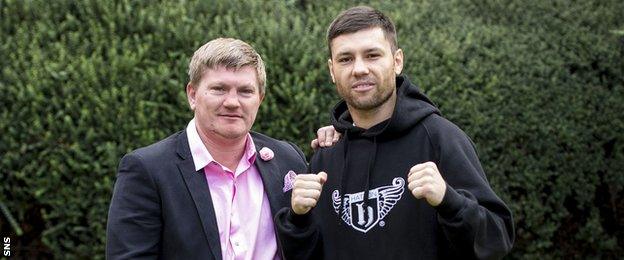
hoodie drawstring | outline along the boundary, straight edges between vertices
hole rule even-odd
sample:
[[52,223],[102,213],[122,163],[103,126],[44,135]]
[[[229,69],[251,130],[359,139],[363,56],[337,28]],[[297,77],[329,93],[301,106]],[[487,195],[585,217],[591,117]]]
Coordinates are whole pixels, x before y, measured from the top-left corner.
[[[344,188],[346,186],[346,182],[347,178],[346,176],[348,168],[348,155],[347,157],[349,142],[349,138],[348,131],[345,131],[344,136],[344,141],[343,162],[342,173],[340,174],[341,178],[340,185],[338,188],[340,196],[340,206],[339,210],[338,215],[341,216],[343,210],[344,204],[345,195]],[[337,218],[338,222],[338,226],[342,225],[342,222],[340,217]]]
[[371,157],[369,161],[369,165],[367,174],[366,175],[366,184],[364,192],[364,205],[363,203],[364,209],[367,209],[368,204],[368,200],[370,185],[370,176],[372,173],[374,169],[375,162],[377,153],[377,136],[373,136],[373,149]]

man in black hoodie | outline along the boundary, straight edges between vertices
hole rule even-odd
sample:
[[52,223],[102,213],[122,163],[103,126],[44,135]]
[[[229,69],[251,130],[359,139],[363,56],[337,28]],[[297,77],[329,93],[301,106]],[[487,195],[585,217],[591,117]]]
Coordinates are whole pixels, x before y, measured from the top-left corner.
[[275,217],[278,235],[287,259],[499,259],[510,251],[514,240],[514,231],[511,211],[490,187],[471,141],[461,129],[441,116],[439,111],[427,97],[401,73],[403,65],[403,52],[398,47],[393,23],[382,13],[369,7],[355,7],[342,12],[330,25],[327,36],[330,54],[328,64],[332,79],[342,100],[333,109],[332,124],[344,136],[335,146],[318,150],[311,160],[310,174],[297,174],[293,185],[291,207],[282,209]]

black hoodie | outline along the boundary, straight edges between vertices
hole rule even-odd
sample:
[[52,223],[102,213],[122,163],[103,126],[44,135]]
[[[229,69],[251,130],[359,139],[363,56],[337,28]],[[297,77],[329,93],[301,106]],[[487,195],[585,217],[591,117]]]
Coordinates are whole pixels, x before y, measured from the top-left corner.
[[[397,90],[397,101],[391,118],[368,129],[362,129],[354,125],[345,102],[341,101],[335,106],[332,116],[332,125],[345,136],[332,147],[319,149],[313,157],[310,166],[312,174],[324,170],[328,176],[316,207],[307,214],[301,216],[284,207],[276,216],[277,231],[286,259],[499,259],[511,250],[514,238],[513,222],[510,210],[490,187],[470,139],[455,125],[442,117],[433,103],[403,76],[398,76],[396,80]],[[416,199],[407,188],[407,176],[411,166],[432,160],[436,164],[447,184],[445,195],[440,205],[432,207],[423,199]]]

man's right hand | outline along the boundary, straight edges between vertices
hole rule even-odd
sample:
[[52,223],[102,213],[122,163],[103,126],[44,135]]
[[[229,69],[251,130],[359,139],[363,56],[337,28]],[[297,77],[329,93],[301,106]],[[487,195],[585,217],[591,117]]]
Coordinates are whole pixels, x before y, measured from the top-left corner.
[[291,207],[295,214],[301,215],[305,214],[315,207],[317,203],[321,193],[323,185],[327,179],[327,174],[324,172],[320,172],[317,174],[301,174],[297,175],[295,181],[292,192],[291,203]]

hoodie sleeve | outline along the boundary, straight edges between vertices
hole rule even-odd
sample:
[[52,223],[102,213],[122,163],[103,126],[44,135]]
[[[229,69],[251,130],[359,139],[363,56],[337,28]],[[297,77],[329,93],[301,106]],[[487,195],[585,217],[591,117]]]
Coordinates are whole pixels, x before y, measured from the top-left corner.
[[319,230],[317,226],[313,225],[311,213],[300,215],[295,214],[289,207],[283,207],[276,215],[274,221],[276,226],[278,239],[282,247],[284,259],[322,259],[321,242],[321,238]]
[[439,222],[443,232],[453,248],[462,254],[471,256],[478,259],[500,259],[511,250],[514,239],[514,229],[511,211],[499,197],[491,189],[472,143],[465,133],[452,123],[438,116],[438,120],[426,125],[435,149],[438,153],[436,163],[447,185],[446,193],[441,204],[436,207]]

